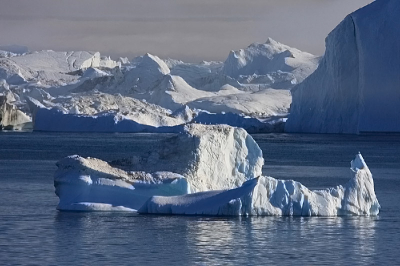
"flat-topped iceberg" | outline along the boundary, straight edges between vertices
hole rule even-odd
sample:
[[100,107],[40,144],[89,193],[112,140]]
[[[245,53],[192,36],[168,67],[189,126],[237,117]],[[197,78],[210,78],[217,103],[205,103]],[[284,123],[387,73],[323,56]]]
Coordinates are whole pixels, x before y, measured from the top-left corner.
[[332,216],[355,215],[378,215],[380,206],[375,194],[372,176],[360,153],[351,163],[355,175],[346,185],[322,190],[311,191],[300,183],[290,180],[279,180],[269,177],[262,176],[245,182],[242,186],[234,189],[222,191],[212,191],[168,197],[154,196],[150,199],[139,209],[139,213],[164,214],[191,215],[249,216],[268,216],[272,215],[285,216]]

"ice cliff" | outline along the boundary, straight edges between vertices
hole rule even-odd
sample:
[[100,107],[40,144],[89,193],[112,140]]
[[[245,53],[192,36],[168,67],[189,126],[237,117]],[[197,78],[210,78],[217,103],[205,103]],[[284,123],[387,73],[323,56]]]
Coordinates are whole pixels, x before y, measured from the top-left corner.
[[326,52],[317,70],[302,83],[292,89],[293,99],[288,120],[285,128],[287,132],[338,133],[387,132],[400,132],[400,124],[399,120],[400,112],[400,54],[400,2],[396,0],[377,0],[347,16],[326,38]]

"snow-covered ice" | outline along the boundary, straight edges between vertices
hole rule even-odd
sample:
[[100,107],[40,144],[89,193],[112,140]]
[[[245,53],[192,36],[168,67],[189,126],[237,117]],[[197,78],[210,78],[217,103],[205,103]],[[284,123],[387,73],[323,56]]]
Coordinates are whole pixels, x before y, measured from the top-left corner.
[[375,194],[372,176],[360,153],[351,163],[352,169],[355,173],[354,177],[345,185],[327,189],[311,191],[298,182],[290,180],[278,180],[271,177],[262,176],[248,181],[238,188],[222,191],[212,191],[176,196],[153,196],[139,209],[139,213],[189,215],[247,216],[333,216],[356,215],[375,215],[379,213],[380,206]]
[[400,112],[400,53],[400,2],[396,0],[388,0],[386,1],[375,1],[347,16],[326,38],[326,51],[317,70],[304,81],[292,90],[293,100],[285,130],[289,132],[338,133],[387,132],[400,132],[399,116]]

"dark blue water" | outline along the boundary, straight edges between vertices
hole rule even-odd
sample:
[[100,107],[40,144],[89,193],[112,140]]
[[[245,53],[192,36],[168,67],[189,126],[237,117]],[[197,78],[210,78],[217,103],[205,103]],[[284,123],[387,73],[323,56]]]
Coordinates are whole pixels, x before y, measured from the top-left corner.
[[270,264],[289,265],[393,265],[400,264],[398,249],[400,245],[400,136],[337,136],[305,135],[254,135],[263,150],[266,163],[264,174],[280,178],[297,180],[311,188],[321,188],[345,183],[352,175],[348,164],[357,152],[361,151],[374,176],[376,192],[383,209],[378,217],[296,218],[282,217],[236,218],[158,216],[145,216],[126,213],[88,213],[60,212],[56,211],[57,199],[54,193],[52,176],[58,159],[71,154],[77,154],[111,160],[147,151],[167,135],[103,134],[1,133],[0,138],[0,265],[249,265],[266,265]]

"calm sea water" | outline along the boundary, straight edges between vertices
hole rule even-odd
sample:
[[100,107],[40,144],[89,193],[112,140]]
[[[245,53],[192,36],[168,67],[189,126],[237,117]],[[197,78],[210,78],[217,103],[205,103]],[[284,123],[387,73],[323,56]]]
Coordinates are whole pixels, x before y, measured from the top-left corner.
[[68,155],[77,154],[110,160],[146,151],[168,135],[142,134],[90,134],[0,133],[0,265],[224,265],[393,265],[400,264],[398,249],[400,245],[400,136],[371,136],[297,135],[274,134],[254,136],[264,153],[266,163],[264,174],[285,179],[296,179],[311,188],[322,188],[345,183],[352,175],[349,162],[357,152],[361,151],[374,176],[376,192],[383,209],[378,217],[296,218],[282,217],[239,218],[156,216],[137,215],[128,213],[90,213],[60,212],[56,210],[58,200],[54,193],[53,176],[56,160]]

